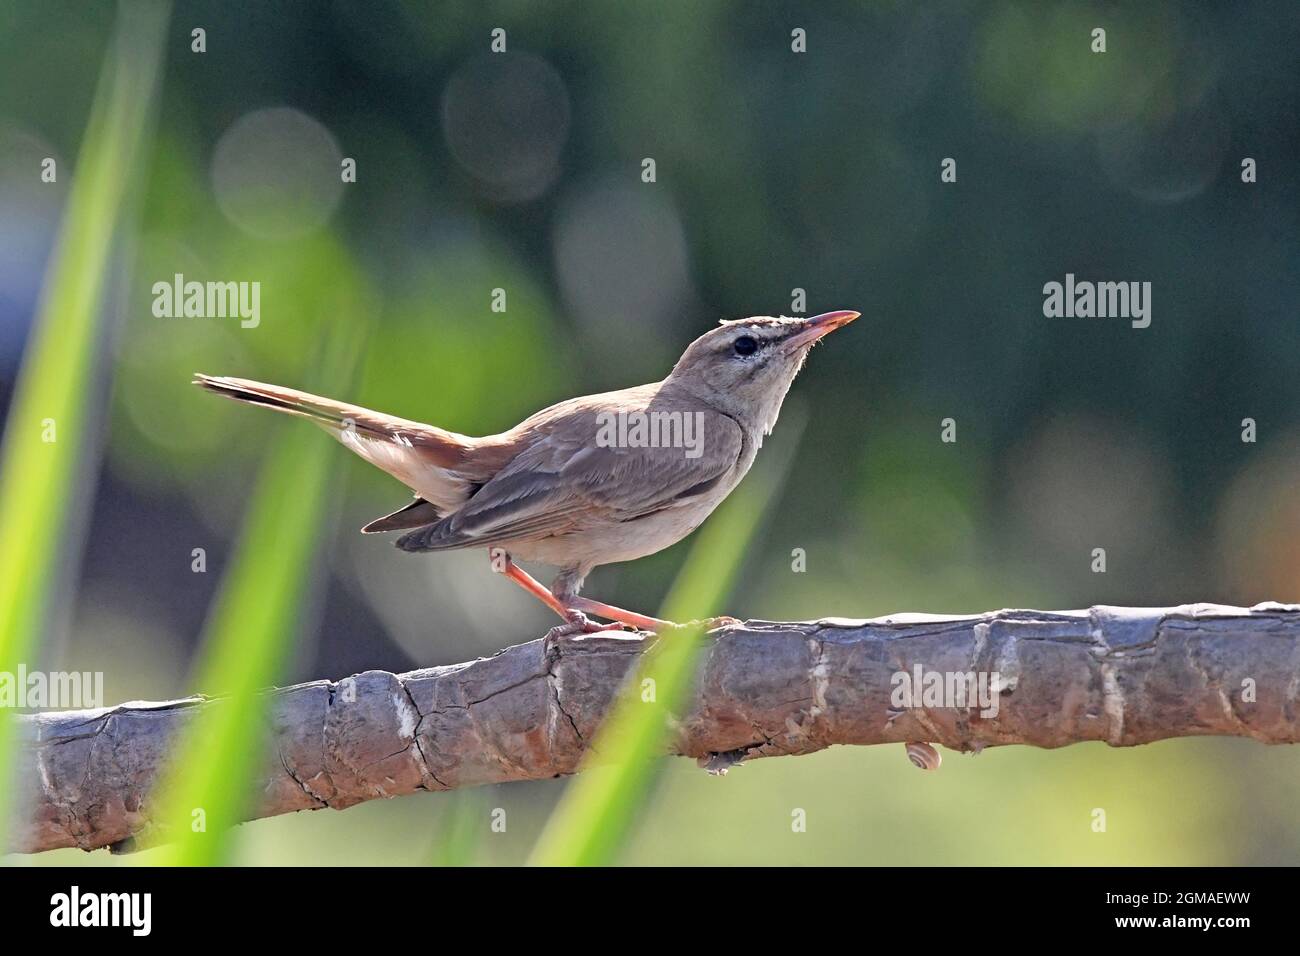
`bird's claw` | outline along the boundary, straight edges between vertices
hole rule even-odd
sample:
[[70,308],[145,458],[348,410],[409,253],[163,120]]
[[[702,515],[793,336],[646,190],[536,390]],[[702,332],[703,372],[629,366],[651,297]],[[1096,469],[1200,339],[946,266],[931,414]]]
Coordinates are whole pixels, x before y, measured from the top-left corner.
[[740,619],[727,615],[722,615],[699,620],[693,620],[684,625],[690,627],[701,627],[706,632],[712,631],[727,627],[738,627],[744,625]]
[[621,631],[626,629],[622,623],[616,622],[602,624],[591,620],[584,613],[577,611],[572,611],[564,624],[557,625],[549,630],[544,638],[544,643],[548,645],[557,641],[579,635],[609,631]]
[[703,619],[693,619],[682,623],[670,622],[663,622],[661,626],[657,626],[653,632],[657,636],[676,631],[697,630],[703,633],[710,633],[728,627],[738,627],[743,626],[743,622],[737,618],[725,615]]

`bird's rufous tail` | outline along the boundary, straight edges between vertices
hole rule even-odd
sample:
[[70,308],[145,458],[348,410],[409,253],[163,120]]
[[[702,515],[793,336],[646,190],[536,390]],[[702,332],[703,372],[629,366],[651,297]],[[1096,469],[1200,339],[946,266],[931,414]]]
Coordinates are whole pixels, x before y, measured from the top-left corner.
[[195,373],[193,383],[207,390],[238,401],[302,417],[326,429],[351,450],[407,485],[416,495],[432,504],[433,509],[403,512],[401,518],[391,515],[367,527],[373,530],[388,530],[392,527],[413,527],[415,521],[432,519],[434,510],[445,513],[462,504],[473,481],[461,473],[474,440],[427,424],[400,418],[295,389],[244,379]]

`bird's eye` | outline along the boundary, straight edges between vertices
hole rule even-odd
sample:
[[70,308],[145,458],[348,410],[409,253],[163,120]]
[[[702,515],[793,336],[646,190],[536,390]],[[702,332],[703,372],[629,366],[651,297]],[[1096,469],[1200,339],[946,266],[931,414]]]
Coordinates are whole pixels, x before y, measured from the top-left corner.
[[746,335],[736,339],[733,344],[733,348],[736,355],[744,357],[751,355],[758,349],[758,343],[754,338]]

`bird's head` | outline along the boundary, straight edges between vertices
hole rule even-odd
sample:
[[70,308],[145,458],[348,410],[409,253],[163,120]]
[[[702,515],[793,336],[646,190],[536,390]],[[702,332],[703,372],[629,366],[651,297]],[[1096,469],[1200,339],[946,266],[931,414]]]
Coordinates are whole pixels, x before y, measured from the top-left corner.
[[759,317],[724,321],[692,342],[674,367],[666,382],[679,386],[742,422],[767,434],[775,424],[783,400],[813,345],[828,333],[856,319],[860,313],[853,311],[835,311],[809,318]]

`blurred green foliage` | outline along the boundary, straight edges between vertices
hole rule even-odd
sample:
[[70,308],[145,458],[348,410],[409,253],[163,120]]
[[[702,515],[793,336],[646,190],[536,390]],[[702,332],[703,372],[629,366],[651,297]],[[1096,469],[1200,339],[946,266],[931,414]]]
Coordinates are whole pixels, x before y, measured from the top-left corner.
[[[808,312],[856,307],[865,317],[817,349],[790,396],[810,413],[798,458],[725,612],[778,619],[1120,603],[1295,601],[1300,590],[1300,357],[1295,346],[1297,183],[1300,12],[1270,4],[888,3],[533,4],[381,2],[304,6],[181,2],[169,33],[160,126],[142,189],[143,228],[120,293],[107,447],[74,614],[46,643],[59,667],[105,661],[109,700],[178,695],[255,473],[294,424],[214,400],[186,384],[194,369],[311,387],[313,355],[335,320],[373,322],[375,332],[350,400],[471,434],[499,431],[549,401],[661,377],[689,340],[722,317],[791,311],[792,289],[806,289]],[[947,761],[939,774],[919,774],[891,747],[747,764],[720,781],[672,761],[620,859],[625,862],[1182,863],[1293,862],[1300,850],[1295,749],[1182,739],[1122,753],[1089,744],[1051,753],[1014,749]],[[109,6],[18,1],[0,11],[0,397],[15,408],[14,369],[29,328],[58,205],[83,178],[74,167],[111,21]],[[546,612],[497,582],[480,556],[407,557],[377,539],[344,534],[329,549],[320,625],[280,673],[283,681],[461,660],[550,626]],[[489,788],[469,809],[437,796],[260,822],[235,830],[233,858],[250,862],[525,862],[562,783]],[[1154,283],[1153,326],[1043,318],[1041,286],[1064,275]],[[153,317],[150,286],[180,271],[186,278],[261,281],[262,323]],[[694,541],[630,565],[598,569],[587,589],[629,608],[657,607]],[[348,530],[404,501],[398,484],[310,434],[340,472],[338,509]],[[249,115],[286,107],[309,120],[233,155],[220,146]],[[482,830],[470,850],[440,850],[439,838],[478,813]],[[358,181],[342,185],[321,173],[320,154],[357,159]],[[75,173],[45,187],[26,173],[48,154]],[[207,547],[214,574],[191,574],[189,553]],[[492,28],[508,30],[509,53],[487,54]],[[1107,28],[1108,52],[1091,54],[1089,30]],[[190,52],[190,29],[207,28],[208,53]],[[957,158],[958,182],[939,182],[941,158]],[[1108,573],[1090,572],[1089,553],[1107,547]],[[807,29],[808,54],[790,52],[793,27]],[[262,187],[297,179],[291,203]],[[790,832],[794,807],[808,810],[808,833]],[[1257,444],[1240,441],[1244,417],[1260,423]],[[1240,181],[1245,156],[1259,161],[1258,183]],[[1093,807],[1107,809],[1109,832],[1091,832]],[[938,440],[945,417],[957,420],[957,443]],[[488,830],[492,809],[507,811],[506,833]],[[644,157],[656,159],[657,182],[639,181]],[[113,862],[57,852],[38,861]],[[783,418],[763,458],[789,438]],[[492,312],[492,289],[506,290],[507,311]],[[792,549],[807,552],[807,572],[792,571]]]
[[[164,850],[162,862],[174,865],[213,865],[231,862],[231,831],[258,797],[250,782],[272,749],[262,693],[279,681],[302,621],[314,569],[319,566],[332,484],[331,443],[312,430],[296,428],[273,446],[251,495],[241,537],[223,581],[208,626],[194,681],[194,691],[224,697],[224,705],[200,710],[172,745],[172,756],[158,789],[159,823],[175,841]],[[364,348],[365,323],[349,325],[331,339],[321,380],[326,392],[347,384],[358,353]]]
[[[104,61],[79,157],[87,173],[72,190],[43,288],[39,311],[6,419],[0,459],[0,551],[6,562],[0,577],[0,672],[12,675],[40,658],[42,638],[52,619],[50,608],[66,564],[76,562],[79,534],[68,519],[77,509],[70,504],[87,494],[87,460],[98,443],[88,420],[96,382],[96,349],[103,336],[99,323],[116,239],[125,234],[121,222],[154,105],[167,5],[127,2],[113,34],[114,45]],[[8,782],[13,733],[9,710],[0,713],[0,841],[6,832],[11,788]]]

